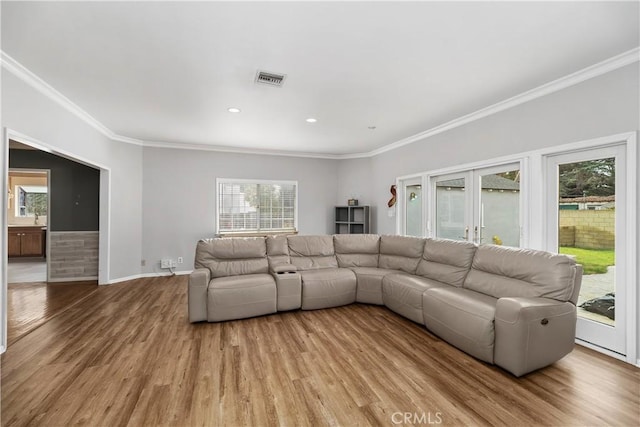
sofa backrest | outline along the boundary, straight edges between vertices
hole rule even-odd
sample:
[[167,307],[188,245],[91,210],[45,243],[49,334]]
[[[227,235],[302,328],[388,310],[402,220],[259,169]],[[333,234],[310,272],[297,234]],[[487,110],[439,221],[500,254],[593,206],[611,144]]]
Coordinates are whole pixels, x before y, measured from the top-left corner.
[[476,249],[476,245],[470,242],[440,239],[435,239],[427,238],[425,244],[423,255],[417,267],[416,274],[431,279],[452,285],[458,287],[462,287],[465,279],[471,267],[473,259]]
[[266,237],[266,248],[269,267],[271,269],[276,266],[281,265],[290,264],[289,250],[288,247],[287,236],[283,235],[279,235],[277,236],[272,236]]
[[399,270],[414,274],[423,254],[425,239],[415,237],[392,235],[383,235],[380,239],[380,253],[378,266],[381,268]]
[[477,248],[474,256],[471,269],[467,276],[463,287],[497,298],[506,297],[544,297],[566,302],[572,297],[578,269],[574,260],[568,256],[528,249],[521,249],[490,245],[482,245]]
[[338,234],[333,236],[335,252],[339,267],[378,267],[380,236],[372,234]]
[[335,254],[332,235],[320,235],[318,236],[288,236],[287,238],[291,263],[296,266],[299,270],[307,270],[325,268],[337,268],[338,264]]
[[266,255],[266,246],[265,239],[261,237],[259,238],[217,238],[200,240],[196,246],[195,268],[208,268],[211,272],[211,278],[249,274],[268,273],[268,263]]

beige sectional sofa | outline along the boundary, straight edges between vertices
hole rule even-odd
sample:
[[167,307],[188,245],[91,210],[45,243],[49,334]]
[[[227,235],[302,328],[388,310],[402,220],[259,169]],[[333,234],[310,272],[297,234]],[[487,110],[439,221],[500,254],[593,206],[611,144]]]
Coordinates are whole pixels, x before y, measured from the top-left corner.
[[481,360],[497,365],[518,376],[553,363],[569,353],[575,344],[576,305],[583,270],[572,258],[547,252],[488,245],[479,246],[466,242],[398,236],[358,235],[335,235],[331,236],[284,236],[261,238],[234,238],[201,240],[197,245],[194,271],[189,278],[188,293],[190,322],[206,321],[213,322],[244,318],[297,309],[310,310],[340,306],[356,302],[382,305],[421,325],[456,347]]

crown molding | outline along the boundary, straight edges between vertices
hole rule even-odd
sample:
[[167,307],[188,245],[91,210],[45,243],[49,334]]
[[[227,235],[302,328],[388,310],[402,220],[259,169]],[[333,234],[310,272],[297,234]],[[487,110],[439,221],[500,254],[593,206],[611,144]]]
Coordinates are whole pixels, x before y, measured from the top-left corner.
[[436,135],[522,104],[564,89],[639,61],[640,61],[640,48],[636,48],[558,79],[492,105],[455,119],[422,132],[384,146],[380,148],[361,155],[361,157],[372,157]]
[[325,159],[331,159],[336,160],[346,158],[341,154],[302,152],[279,150],[249,148],[226,146],[220,146],[205,144],[181,143],[176,143],[157,141],[145,141],[143,145],[146,147],[190,150],[209,151],[244,154],[267,155]]
[[116,134],[80,107],[50,85],[2,50],[0,53],[0,59],[2,67],[20,79],[76,116],[90,126],[111,140],[123,142],[136,145],[143,145],[143,141]]
[[3,51],[0,51],[0,59],[2,67],[16,76],[75,115],[83,121],[111,140],[147,147],[209,151],[246,154],[268,155],[328,159],[352,159],[372,157],[425,139],[536,99],[564,89],[631,64],[640,61],[640,47],[628,51],[573,73],[497,103],[424,131],[368,152],[345,154],[317,153],[247,148],[202,144],[176,143],[156,141],[145,141],[116,134],[88,113]]

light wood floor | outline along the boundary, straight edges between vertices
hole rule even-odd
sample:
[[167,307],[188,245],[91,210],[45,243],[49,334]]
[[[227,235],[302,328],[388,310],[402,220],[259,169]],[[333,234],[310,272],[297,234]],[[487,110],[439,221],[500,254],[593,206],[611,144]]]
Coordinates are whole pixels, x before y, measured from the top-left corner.
[[393,425],[408,413],[408,420],[423,425],[441,420],[443,425],[637,425],[640,405],[640,370],[582,347],[551,367],[518,379],[500,369],[475,360],[428,333],[425,329],[379,306],[358,305],[308,312],[290,312],[246,320],[212,324],[188,324],[186,317],[186,277],[143,279],[99,288],[71,304],[64,305],[57,314],[10,345],[1,360],[2,425],[68,426],[167,425],[183,426],[202,425],[256,426],[267,425],[311,426],[332,425]]

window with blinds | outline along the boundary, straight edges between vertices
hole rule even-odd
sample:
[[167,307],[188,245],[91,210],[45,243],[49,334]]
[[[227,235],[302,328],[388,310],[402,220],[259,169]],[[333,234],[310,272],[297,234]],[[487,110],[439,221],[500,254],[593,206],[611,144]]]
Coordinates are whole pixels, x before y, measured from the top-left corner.
[[246,232],[247,233],[296,231],[297,225],[297,181],[266,181],[217,179],[217,225],[218,233]]

